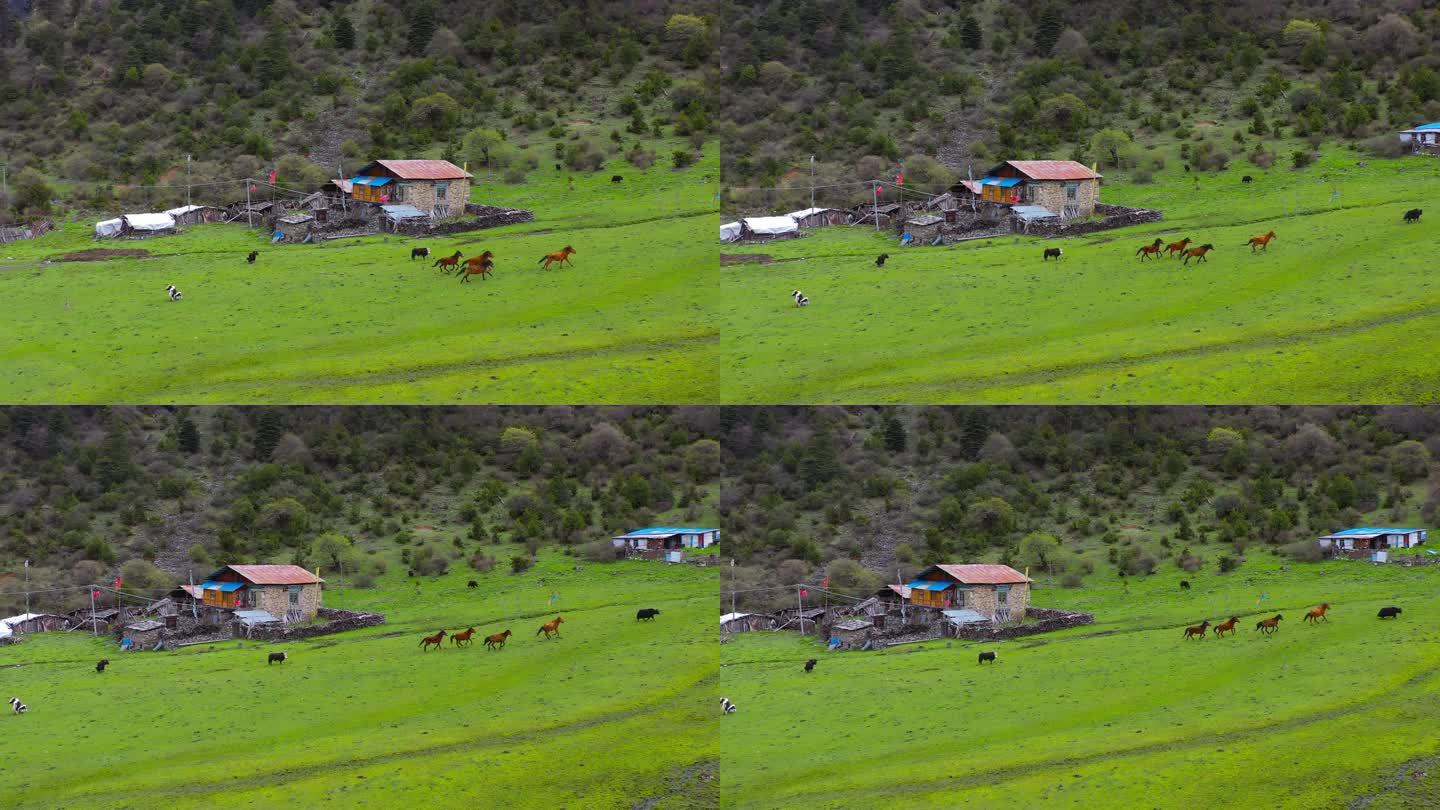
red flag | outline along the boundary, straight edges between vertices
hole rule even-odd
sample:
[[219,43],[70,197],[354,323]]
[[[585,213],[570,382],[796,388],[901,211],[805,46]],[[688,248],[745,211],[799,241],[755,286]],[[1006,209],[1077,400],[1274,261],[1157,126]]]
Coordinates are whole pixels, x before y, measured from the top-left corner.
[[896,181],[897,185],[903,185],[903,169],[897,174]]
[[257,191],[257,186],[256,186],[252,183],[250,186],[250,191],[253,193]]
[[115,579],[115,588],[120,590],[122,583],[122,577],[118,575]]
[[828,589],[829,585],[830,579],[827,574],[822,581],[822,589]]
[[805,589],[801,589],[799,593],[802,598],[808,595],[808,590]]
[[269,178],[268,182],[272,185],[275,184],[277,173],[275,169],[272,169],[269,174]]
[[92,598],[100,598],[101,594],[100,590],[92,590]]

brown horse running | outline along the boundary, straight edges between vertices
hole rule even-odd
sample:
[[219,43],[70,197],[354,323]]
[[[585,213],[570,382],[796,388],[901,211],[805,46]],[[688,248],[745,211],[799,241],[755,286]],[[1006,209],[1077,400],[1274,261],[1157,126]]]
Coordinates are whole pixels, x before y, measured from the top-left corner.
[[1265,234],[1257,236],[1251,238],[1247,243],[1251,248],[1253,254],[1258,246],[1262,250],[1268,250],[1268,243],[1276,237],[1276,233],[1273,230]]
[[506,641],[511,634],[511,631],[507,629],[501,633],[494,634],[486,637],[484,641],[484,646],[493,650],[502,649]]
[[476,630],[472,627],[463,632],[458,632],[451,635],[452,644],[456,646],[464,646],[470,644]]
[[448,257],[442,257],[435,261],[432,267],[438,267],[443,272],[451,272],[456,270],[459,260],[463,256],[462,252],[457,250],[454,254]]
[[1208,620],[1204,620],[1201,624],[1193,626],[1186,627],[1184,633],[1184,638],[1188,640],[1191,638],[1203,639],[1209,626]]
[[563,623],[563,618],[558,615],[555,619],[541,626],[537,631],[536,635],[540,635],[543,631],[546,639],[550,638],[552,634],[559,638],[559,624]]
[[1269,619],[1262,620],[1256,624],[1256,631],[1261,631],[1267,635],[1271,634],[1278,629],[1278,623],[1283,619],[1282,615],[1279,614]]
[[[542,269],[549,270],[551,263],[560,263],[562,267],[569,261],[569,257],[577,252],[572,246],[567,246],[561,250],[548,254],[536,263],[544,264]],[[573,268],[573,262],[569,263]]]
[[1206,254],[1210,251],[1214,249],[1213,245],[1208,243],[1198,247],[1189,249],[1184,252],[1184,264],[1188,265],[1191,258],[1196,258],[1200,261],[1196,263],[1207,261]]
[[1308,611],[1303,621],[1316,623],[1320,620],[1328,621],[1326,614],[1330,606],[1328,603],[1323,603],[1318,606]]
[[443,638],[448,634],[443,629],[436,634],[423,638],[421,644],[423,651],[428,651],[431,645],[435,646],[438,649],[443,649]]
[[1217,625],[1214,628],[1214,634],[1218,637],[1222,637],[1227,630],[1233,635],[1238,621],[1238,617],[1232,616],[1227,621]]
[[1167,244],[1165,250],[1167,257],[1183,253],[1192,241],[1189,237],[1176,242]]
[[480,275],[484,281],[494,268],[493,255],[492,251],[486,251],[479,256],[467,260],[461,275],[462,284],[466,282],[471,275]]
[[1151,243],[1141,247],[1137,250],[1136,255],[1140,257],[1142,261],[1148,258],[1154,258],[1158,256],[1164,244],[1163,239],[1158,237]]

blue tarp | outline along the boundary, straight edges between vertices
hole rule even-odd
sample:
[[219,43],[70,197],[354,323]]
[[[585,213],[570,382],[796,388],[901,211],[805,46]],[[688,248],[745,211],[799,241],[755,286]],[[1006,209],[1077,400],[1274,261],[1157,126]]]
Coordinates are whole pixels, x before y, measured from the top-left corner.
[[225,582],[207,581],[202,583],[201,590],[217,590],[223,592],[231,592],[240,589],[245,584],[237,582]]
[[351,179],[352,184],[372,186],[381,186],[391,182],[393,178],[385,177],[358,176]]
[[942,581],[924,580],[917,580],[908,584],[908,588],[932,591],[943,590],[950,587],[953,587],[954,583]]
[[992,176],[983,178],[980,182],[983,185],[997,186],[1003,188],[1009,188],[1021,183],[1023,179],[1017,178],[1001,178]]

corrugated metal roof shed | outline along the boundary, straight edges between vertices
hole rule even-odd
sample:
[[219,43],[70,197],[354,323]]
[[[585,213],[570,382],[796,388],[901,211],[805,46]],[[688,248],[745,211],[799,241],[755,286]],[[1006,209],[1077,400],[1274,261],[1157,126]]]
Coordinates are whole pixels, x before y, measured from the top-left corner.
[[149,631],[159,629],[165,626],[163,622],[152,620],[147,620],[126,625],[124,629],[139,632]]
[[873,623],[869,621],[854,619],[850,619],[835,624],[831,629],[842,631],[855,631],[862,630],[873,627]]
[[1055,214],[1042,206],[1034,205],[1012,205],[1011,208],[1012,213],[1024,220],[1028,221],[1055,218]]
[[393,219],[409,219],[426,218],[429,216],[413,206],[405,204],[386,204],[381,206],[387,216]]
[[951,609],[941,611],[947,620],[953,624],[963,624],[988,623],[991,621],[987,617],[975,611],[966,609]]
[[249,625],[253,625],[280,621],[268,612],[261,610],[235,610],[234,615],[242,624]]

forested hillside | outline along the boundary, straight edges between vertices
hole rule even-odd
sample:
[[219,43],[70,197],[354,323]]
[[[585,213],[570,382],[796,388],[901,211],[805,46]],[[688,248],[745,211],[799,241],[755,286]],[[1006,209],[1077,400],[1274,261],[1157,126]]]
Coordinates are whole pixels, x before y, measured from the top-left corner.
[[[861,595],[933,562],[1007,562],[1052,585],[1079,586],[1088,577],[1145,576],[1158,571],[1243,571],[1246,558],[1275,551],[1302,561],[1318,557],[1314,537],[1351,525],[1432,525],[1440,516],[1440,480],[1433,477],[1432,457],[1440,448],[1440,409],[1405,407],[1334,407],[1173,408],[906,407],[726,408],[721,421],[726,471],[720,506],[726,546],[741,564],[727,572],[724,591],[756,589],[830,578],[831,589]],[[776,607],[768,593],[742,593],[738,603],[760,609]],[[793,602],[793,593],[780,592],[775,598]]]
[[[228,562],[296,562],[362,588],[390,570],[431,576],[465,564],[523,570],[541,546],[560,547],[592,560],[614,559],[608,537],[655,521],[714,522],[720,459],[715,408],[499,408],[39,408],[0,408],[0,611],[22,606],[23,560],[30,559],[29,588],[36,591],[106,582],[123,572],[126,590],[149,595]],[[79,606],[84,590],[41,594],[31,605],[53,610]]]
[[186,183],[235,192],[223,179],[266,176],[275,168],[280,186],[303,189],[376,157],[442,157],[520,183],[528,172],[560,162],[570,171],[594,171],[604,159],[629,154],[638,165],[681,163],[704,141],[715,111],[713,94],[705,90],[717,32],[705,0],[510,0],[482,3],[461,0],[49,0],[0,3],[0,162],[8,164],[9,199],[0,200],[0,215],[35,216],[62,207],[103,208],[114,200],[136,205],[183,201]]
[[[1398,147],[1393,131],[1440,117],[1440,8],[1421,0],[1244,0],[900,0],[875,4],[850,0],[730,0],[720,11],[724,177],[737,207],[778,201],[774,194],[745,191],[744,187],[804,187],[788,201],[808,199],[810,154],[816,157],[815,183],[822,186],[894,176],[903,164],[906,185],[933,189],[1004,159],[1062,157],[1125,172],[1141,183],[1168,156],[1206,172],[1243,160],[1262,168],[1293,161],[1296,144],[1343,138],[1385,155]],[[825,189],[818,198],[836,204],[861,201],[868,190],[853,187]],[[1146,147],[1163,146],[1176,148],[1151,154]]]

